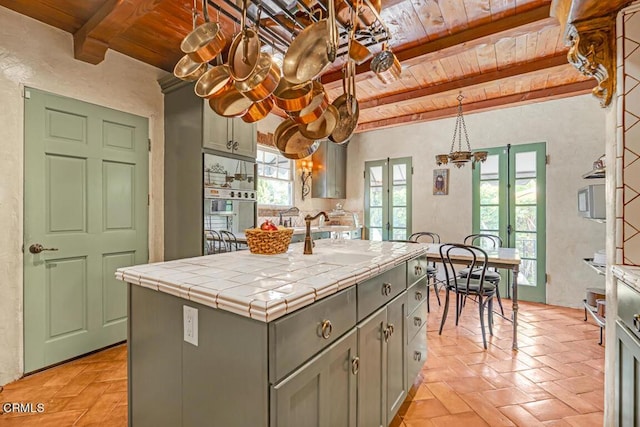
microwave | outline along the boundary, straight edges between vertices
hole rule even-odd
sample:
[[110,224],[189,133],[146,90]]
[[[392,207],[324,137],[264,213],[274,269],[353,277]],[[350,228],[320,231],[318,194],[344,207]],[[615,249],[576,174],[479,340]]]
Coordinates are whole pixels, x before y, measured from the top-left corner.
[[605,184],[598,184],[596,185],[590,185],[583,188],[578,191],[578,212],[582,217],[590,219],[606,219]]

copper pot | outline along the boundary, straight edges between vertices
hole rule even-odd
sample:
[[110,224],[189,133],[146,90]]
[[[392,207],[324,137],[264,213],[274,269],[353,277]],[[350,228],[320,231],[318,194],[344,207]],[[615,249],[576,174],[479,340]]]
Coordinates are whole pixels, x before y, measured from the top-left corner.
[[310,123],[297,125],[302,136],[311,139],[316,140],[325,138],[333,132],[337,123],[339,115],[337,108],[330,104],[320,118]]
[[194,88],[194,90],[197,96],[208,99],[216,95],[230,82],[231,78],[228,66],[226,65],[220,65],[212,68],[205,72],[198,80]]
[[248,6],[248,0],[243,0],[241,20],[241,30],[234,38],[231,44],[228,57],[228,61],[231,75],[235,81],[243,81],[248,79],[253,75],[259,60],[261,43],[258,36],[261,8],[258,9],[258,15],[256,20],[258,27],[254,30],[245,28],[246,18],[246,14]]
[[313,98],[313,85],[311,81],[298,85],[294,85],[287,80],[282,78],[279,83],[273,94],[274,101],[277,106],[287,112],[295,113],[298,112],[309,104]]
[[209,99],[209,105],[212,110],[218,114],[225,117],[242,117],[252,105],[252,101],[241,94],[236,88],[232,80],[230,80],[217,94]]
[[290,113],[289,116],[295,122],[299,124],[308,124],[318,119],[323,115],[329,104],[327,95],[321,83],[317,81],[313,81],[313,96],[311,102],[297,113]]
[[290,119],[285,119],[276,129],[274,133],[274,140],[277,148],[284,157],[295,160],[307,157],[316,151],[320,143],[320,141],[307,138],[301,135],[297,124]]
[[359,105],[356,96],[355,71],[355,65],[353,61],[348,61],[343,69],[343,87],[344,93],[333,101],[332,105],[338,110],[338,118],[336,126],[329,137],[332,142],[339,144],[347,143],[350,139],[357,126],[359,115]]
[[192,60],[188,55],[184,55],[176,64],[174,68],[174,75],[179,78],[186,81],[194,81],[200,78],[206,72],[208,67],[207,63],[199,63]]
[[283,76],[290,82],[296,84],[304,83],[317,77],[329,64],[335,60],[338,44],[338,33],[335,18],[335,6],[333,1],[328,1],[328,18],[319,21],[305,28],[291,43],[284,57],[283,64]]
[[247,123],[251,123],[256,122],[263,119],[270,113],[273,108],[274,104],[273,98],[269,96],[261,101],[253,102],[245,114],[241,116],[242,120]]
[[235,85],[239,92],[254,102],[260,101],[270,96],[276,88],[280,80],[280,70],[277,64],[273,62],[271,57],[267,52],[262,52],[259,56],[254,72],[245,80],[241,81],[236,81]]
[[[182,42],[180,47],[182,51],[190,57],[193,61],[201,63],[210,61],[218,55],[224,48],[226,44],[226,40],[221,27],[217,22],[210,22],[209,20],[207,0],[203,0],[203,11],[205,22],[197,27],[186,36]],[[195,25],[195,14],[194,16],[194,27]]]

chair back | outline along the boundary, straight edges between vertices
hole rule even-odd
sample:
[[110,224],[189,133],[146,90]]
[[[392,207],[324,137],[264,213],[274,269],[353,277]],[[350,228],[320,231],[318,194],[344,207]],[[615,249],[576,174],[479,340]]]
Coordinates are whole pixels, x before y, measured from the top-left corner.
[[494,249],[499,248],[503,246],[503,242],[501,238],[497,235],[482,233],[467,235],[464,240],[464,244],[469,245],[473,245],[482,247],[488,249]]
[[409,238],[409,240],[417,242],[434,243],[441,243],[440,237],[437,233],[431,232],[417,232],[412,234]]
[[[468,294],[482,293],[483,291],[485,274],[487,269],[487,264],[488,256],[485,250],[479,247],[465,244],[442,244],[439,249],[440,257],[443,263],[445,272],[447,286],[457,292]],[[467,274],[466,277],[460,277],[456,270],[456,265],[461,266],[460,268],[468,268],[472,271],[476,271],[480,272],[480,279],[472,279],[471,274]],[[477,290],[471,290],[471,284],[478,284]],[[456,260],[456,257],[462,257],[469,258],[462,261]]]
[[225,251],[229,251],[238,250],[238,242],[236,236],[231,232],[227,230],[220,230],[219,232],[221,237],[221,241],[225,248]]
[[222,239],[219,233],[216,230],[208,229],[204,231],[205,239],[205,246],[207,255],[212,254],[218,253],[221,251]]

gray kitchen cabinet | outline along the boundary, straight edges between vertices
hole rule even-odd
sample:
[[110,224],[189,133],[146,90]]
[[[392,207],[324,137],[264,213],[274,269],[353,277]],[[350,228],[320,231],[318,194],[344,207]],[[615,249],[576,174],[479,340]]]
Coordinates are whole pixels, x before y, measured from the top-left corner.
[[[429,278],[423,275],[407,290],[408,299],[406,325],[407,323],[407,341],[406,362],[407,368],[406,372],[407,382],[407,387],[410,388],[421,370],[427,358],[427,333],[426,328],[428,308],[426,300],[428,296],[427,287]],[[419,265],[421,259],[409,261],[407,271],[409,279],[415,273],[421,270],[415,268],[417,260]]]
[[358,350],[360,367],[358,377],[358,427],[386,426],[391,422],[405,398],[407,393],[406,360],[406,349],[405,340],[406,332],[405,315],[407,303],[406,292],[402,292],[399,296],[386,306],[375,312],[365,320],[358,324]]
[[257,131],[257,125],[254,123],[246,123],[238,118],[228,118],[220,116],[211,110],[205,102],[202,119],[203,125],[203,147],[221,152],[225,154],[233,154],[254,159],[256,158]]
[[342,199],[346,198],[346,181],[347,147],[344,145],[339,145],[326,140],[321,142],[316,152],[312,155],[313,167],[312,197],[317,198],[335,198]]
[[615,400],[618,408],[617,419],[617,426],[622,427],[634,427],[640,425],[640,391],[637,386],[640,381],[640,342],[620,321],[616,321],[616,353],[615,391],[616,395]]
[[282,381],[271,388],[271,426],[284,427],[333,427],[337,426],[356,427],[357,364],[357,331],[353,328],[351,331]]

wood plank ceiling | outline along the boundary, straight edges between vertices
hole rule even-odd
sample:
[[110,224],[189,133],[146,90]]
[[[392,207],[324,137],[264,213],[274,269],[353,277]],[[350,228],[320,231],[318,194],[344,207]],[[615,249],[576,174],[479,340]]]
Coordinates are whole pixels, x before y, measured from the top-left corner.
[[[477,111],[580,94],[589,93],[596,83],[582,75],[567,63],[564,37],[557,19],[550,17],[550,0],[382,0],[381,16],[393,35],[389,45],[402,64],[402,78],[392,84],[382,84],[370,70],[370,60],[357,67],[357,95],[360,105],[359,132],[455,115],[458,91],[463,91],[465,112]],[[74,35],[74,50],[76,58],[92,63],[101,62],[109,48],[170,72],[182,54],[178,45],[192,27],[192,0],[31,0],[0,0],[0,5],[66,31]],[[238,20],[240,15],[234,5],[220,0],[209,0],[211,19],[219,19],[229,42],[237,26],[229,17]],[[342,94],[341,71],[344,57],[338,59],[321,77],[331,100]],[[378,43],[370,48],[374,53],[381,49]],[[279,13],[277,19],[283,22],[288,18]],[[222,8],[222,13],[215,13],[218,7]]]

